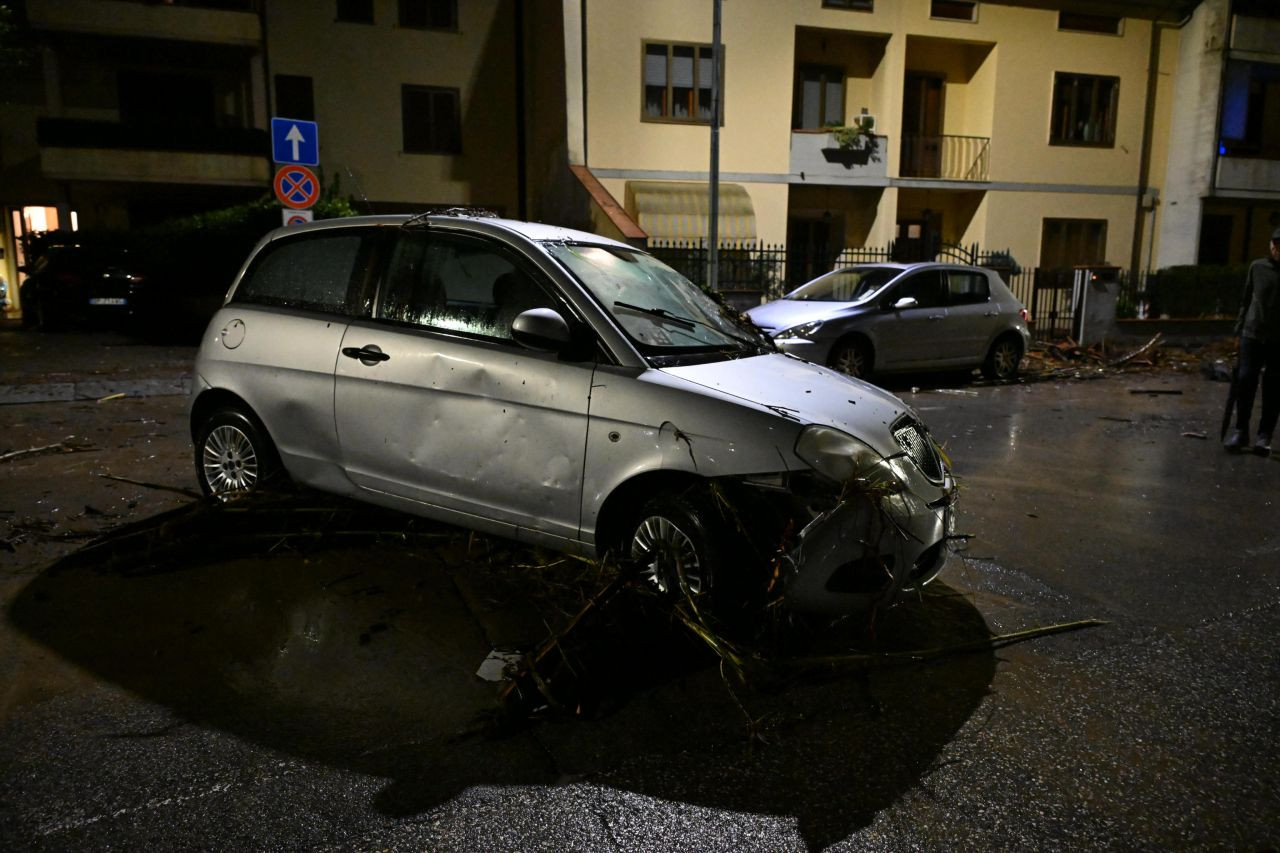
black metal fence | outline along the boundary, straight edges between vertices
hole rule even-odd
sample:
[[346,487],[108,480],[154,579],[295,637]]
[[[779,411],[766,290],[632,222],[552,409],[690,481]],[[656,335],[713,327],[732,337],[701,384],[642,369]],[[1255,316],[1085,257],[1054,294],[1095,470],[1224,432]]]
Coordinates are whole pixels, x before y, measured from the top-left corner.
[[[1082,297],[1076,269],[1020,268],[1007,251],[985,252],[977,246],[936,245],[921,258],[918,244],[903,241],[884,247],[846,248],[837,253],[791,249],[782,244],[722,243],[719,252],[718,286],[732,304],[742,309],[777,297],[834,268],[859,263],[932,260],[985,266],[998,272],[1031,315],[1033,336],[1041,340],[1059,340],[1078,335],[1077,304]],[[1127,271],[1111,268],[1115,278],[1116,317],[1126,319],[1232,317],[1238,311],[1246,267],[1173,267],[1132,276]],[[699,285],[706,286],[708,249],[704,241],[651,241],[652,253]]]

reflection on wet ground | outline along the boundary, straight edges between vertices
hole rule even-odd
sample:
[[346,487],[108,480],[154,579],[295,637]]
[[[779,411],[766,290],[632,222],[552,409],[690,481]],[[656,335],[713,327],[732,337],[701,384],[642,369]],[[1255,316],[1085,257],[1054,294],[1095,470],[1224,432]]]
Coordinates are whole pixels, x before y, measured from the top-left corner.
[[[519,705],[522,723],[513,727],[499,702],[500,687],[475,675],[492,648],[528,650],[567,622],[601,583],[600,567],[384,511],[296,493],[253,507],[184,507],[124,529],[54,564],[27,586],[9,608],[9,620],[27,635],[100,679],[112,682],[195,722],[301,758],[389,780],[370,807],[388,816],[419,815],[475,785],[548,785],[580,778],[669,800],[744,812],[792,816],[809,845],[820,846],[846,837],[928,774],[941,750],[986,695],[996,667],[992,650],[970,651],[933,664],[810,668],[802,678],[743,685],[726,676],[714,655],[650,596],[622,593],[562,644],[575,691],[561,714],[548,713],[536,695]],[[989,637],[988,626],[969,600],[938,583],[925,596],[866,621],[790,627],[795,645],[810,653],[881,652],[950,647]]]

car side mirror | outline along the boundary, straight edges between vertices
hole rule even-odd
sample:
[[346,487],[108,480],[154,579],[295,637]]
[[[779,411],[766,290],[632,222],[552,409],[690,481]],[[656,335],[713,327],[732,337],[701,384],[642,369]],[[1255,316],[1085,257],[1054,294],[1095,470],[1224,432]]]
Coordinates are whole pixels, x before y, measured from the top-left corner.
[[897,311],[918,307],[918,300],[913,297],[902,297],[895,302],[892,306],[893,310],[899,310]]
[[563,317],[555,309],[545,308],[535,308],[523,312],[515,317],[511,326],[512,337],[518,343],[530,349],[552,352],[563,352],[572,342],[572,333]]

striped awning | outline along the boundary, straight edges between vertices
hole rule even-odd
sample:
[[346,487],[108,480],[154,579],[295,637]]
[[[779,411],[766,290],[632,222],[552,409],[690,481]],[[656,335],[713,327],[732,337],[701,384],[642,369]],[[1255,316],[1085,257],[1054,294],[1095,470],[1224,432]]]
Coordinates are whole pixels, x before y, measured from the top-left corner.
[[[626,208],[651,240],[670,241],[694,241],[707,238],[709,218],[709,184],[699,182],[652,181],[629,181],[626,186]],[[752,243],[756,241],[756,223],[751,199],[743,185],[722,182],[719,186],[719,238],[721,242]]]

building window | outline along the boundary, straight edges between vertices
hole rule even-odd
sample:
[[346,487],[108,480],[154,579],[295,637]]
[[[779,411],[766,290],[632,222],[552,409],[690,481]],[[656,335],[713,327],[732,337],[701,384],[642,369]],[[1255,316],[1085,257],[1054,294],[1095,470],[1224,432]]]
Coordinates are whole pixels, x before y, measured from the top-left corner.
[[[644,89],[642,118],[646,120],[710,124],[712,113],[711,95],[713,55],[712,46],[705,45],[646,42],[644,48],[643,81]],[[719,120],[723,125],[723,112]]]
[[1044,219],[1041,250],[1041,267],[1052,269],[1063,269],[1081,265],[1093,265],[1106,263],[1106,244],[1107,220],[1067,219]]
[[461,154],[460,98],[458,89],[409,85],[402,85],[402,108],[403,150],[407,153],[438,154]]
[[312,78],[308,76],[277,74],[275,78],[275,115],[295,119],[302,119],[310,121],[315,119]]
[[1119,78],[1056,72],[1054,83],[1050,143],[1060,145],[1085,145],[1113,147],[1115,142],[1115,128],[1118,98]]
[[457,0],[399,0],[399,26],[407,28],[453,31],[457,31]]
[[832,8],[856,10],[869,12],[873,10],[873,0],[822,0],[822,4],[823,8]]
[[1274,19],[1280,19],[1280,4],[1276,4],[1275,0],[1235,0],[1231,9],[1235,15],[1241,16]]
[[1280,160],[1280,121],[1275,120],[1280,114],[1280,66],[1270,63],[1228,60],[1224,75],[1220,125],[1222,134],[1219,146],[1219,155],[1237,157],[1259,157],[1271,160]]
[[1065,30],[1116,35],[1120,35],[1122,31],[1122,18],[1117,16],[1100,15],[1061,11],[1059,15],[1058,30]]
[[844,68],[832,66],[801,65],[797,72],[797,85],[793,113],[793,127],[797,129],[815,130],[832,125],[844,125]]
[[967,2],[963,0],[931,0],[930,14],[932,18],[972,22],[977,20],[977,1]]
[[373,0],[337,0],[336,7],[336,20],[341,22],[374,23]]

